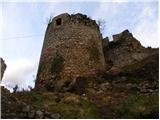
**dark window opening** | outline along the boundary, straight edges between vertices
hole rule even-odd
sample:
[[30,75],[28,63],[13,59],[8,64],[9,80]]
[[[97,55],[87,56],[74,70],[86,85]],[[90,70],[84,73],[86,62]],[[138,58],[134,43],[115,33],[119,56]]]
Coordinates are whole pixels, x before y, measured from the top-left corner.
[[58,18],[56,21],[56,25],[61,25],[62,21],[61,18]]

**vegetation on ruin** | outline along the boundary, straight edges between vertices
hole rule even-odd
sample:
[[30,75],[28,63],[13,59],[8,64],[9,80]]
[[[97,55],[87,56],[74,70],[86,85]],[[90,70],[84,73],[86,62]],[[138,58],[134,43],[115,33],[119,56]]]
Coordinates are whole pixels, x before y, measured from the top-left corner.
[[55,58],[54,56],[51,68],[51,73],[54,75],[58,75],[61,71],[64,65],[64,58],[58,53],[56,53]]
[[102,41],[103,47],[108,48],[109,46],[109,40],[107,36],[106,38],[102,39]]

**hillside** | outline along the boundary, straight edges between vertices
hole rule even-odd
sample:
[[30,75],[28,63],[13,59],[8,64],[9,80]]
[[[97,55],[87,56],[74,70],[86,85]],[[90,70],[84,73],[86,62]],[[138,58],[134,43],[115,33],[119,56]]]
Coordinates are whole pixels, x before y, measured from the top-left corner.
[[106,62],[106,66],[105,70],[98,72],[89,76],[83,76],[77,77],[74,84],[70,86],[65,85],[67,89],[64,91],[51,91],[44,89],[39,91],[35,90],[28,92],[23,92],[9,93],[6,89],[2,88],[2,118],[56,118],[69,118],[67,119],[76,118],[90,118],[94,119],[99,118],[111,118],[109,119],[118,118],[132,119],[141,118],[159,118],[159,53],[159,49],[147,48],[143,47],[137,39],[127,30],[126,30],[121,33],[113,36],[113,41],[109,41],[108,38],[103,39],[103,49],[104,55]]

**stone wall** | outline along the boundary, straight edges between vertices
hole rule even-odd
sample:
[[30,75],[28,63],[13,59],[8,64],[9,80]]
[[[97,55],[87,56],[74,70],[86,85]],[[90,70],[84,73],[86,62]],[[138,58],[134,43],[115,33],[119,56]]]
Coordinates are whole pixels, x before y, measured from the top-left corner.
[[[102,50],[102,37],[100,33],[99,28],[95,21],[90,19],[85,15],[80,14],[72,15],[67,14],[63,14],[54,18],[47,28],[41,55],[39,66],[37,77],[36,88],[40,88],[44,87],[47,83],[51,83],[50,84],[49,86],[53,84],[61,84],[62,87],[69,78],[69,80],[70,84],[71,83],[75,82],[73,80],[79,76],[86,76],[92,74],[96,73],[95,72],[103,69],[105,65],[104,56]],[[57,76],[61,78],[58,79],[58,83],[54,83],[54,82],[57,77]],[[57,24],[57,20],[59,20],[58,26]]]
[[137,39],[133,37],[132,33],[131,33],[127,30],[124,31],[118,34],[114,35],[113,36],[113,41],[109,42],[109,44],[106,48],[106,46],[104,46],[104,51],[106,62],[110,63],[111,61],[113,66],[113,67],[120,68],[125,67],[125,66],[133,64],[140,61],[149,56],[153,54],[157,54],[158,50],[159,49],[152,49],[143,47]]

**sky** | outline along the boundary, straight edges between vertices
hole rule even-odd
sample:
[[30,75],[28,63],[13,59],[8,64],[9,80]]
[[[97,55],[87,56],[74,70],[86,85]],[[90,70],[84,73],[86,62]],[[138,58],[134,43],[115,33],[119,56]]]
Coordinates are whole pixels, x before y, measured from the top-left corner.
[[25,2],[22,0],[0,0],[0,39],[1,49],[0,56],[4,59],[7,66],[3,79],[2,84],[8,87],[13,87],[17,84],[21,88],[27,88],[30,84],[30,86],[34,87],[34,82],[37,72],[38,65],[42,47],[46,28],[47,26],[47,22],[50,16],[55,16],[62,13],[66,13],[72,14],[77,13],[81,13],[85,14],[93,19],[97,20],[101,20],[105,21],[105,27],[102,32],[104,37],[108,36],[112,41],[112,35],[117,34],[127,29],[140,41],[142,45],[146,47],[150,46],[155,48],[159,47],[158,40],[158,4],[158,0],[101,0],[103,1],[97,0],[78,0],[75,2],[72,0],[59,1],[35,0],[25,0]]

